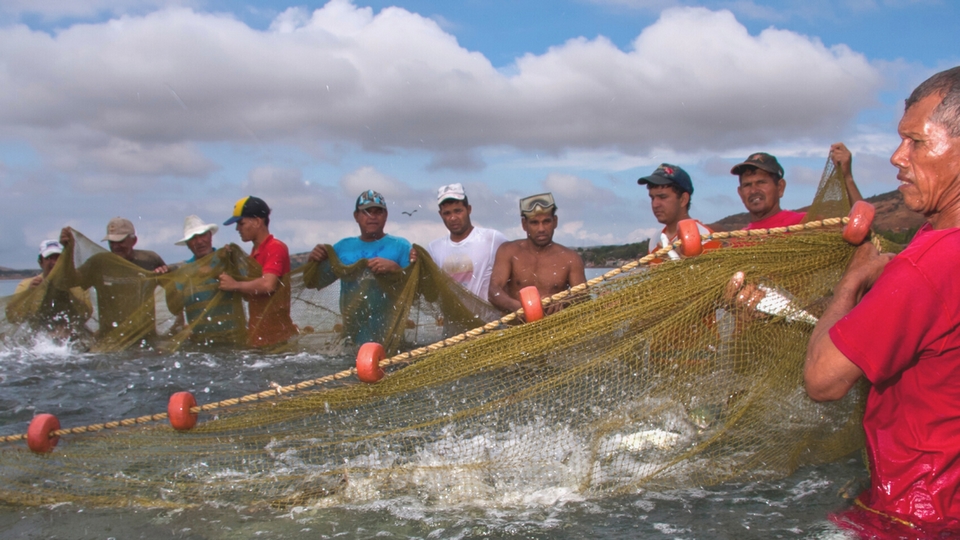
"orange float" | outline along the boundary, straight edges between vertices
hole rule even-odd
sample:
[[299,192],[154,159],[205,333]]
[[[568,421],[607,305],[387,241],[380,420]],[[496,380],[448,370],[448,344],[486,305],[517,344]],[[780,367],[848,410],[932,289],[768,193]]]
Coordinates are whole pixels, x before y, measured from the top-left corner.
[[382,379],[385,374],[378,364],[386,358],[384,347],[380,344],[375,342],[369,342],[362,345],[357,353],[356,364],[357,377],[363,382],[372,384],[377,382]]
[[170,398],[167,411],[169,420],[172,427],[179,431],[184,431],[192,429],[197,423],[198,413],[191,413],[190,409],[198,405],[193,395],[187,391],[174,393]]
[[31,451],[38,453],[47,453],[52,451],[59,441],[59,437],[50,437],[51,433],[60,429],[60,424],[58,418],[51,414],[44,413],[35,416],[29,425],[27,433],[27,444]]
[[678,222],[678,236],[681,243],[680,252],[684,257],[695,257],[699,255],[703,252],[702,238],[696,221],[692,219],[685,219]]
[[538,289],[534,285],[522,288],[519,293],[521,302],[527,322],[533,322],[542,319],[544,315],[543,307]]
[[848,215],[849,220],[843,229],[842,236],[845,241],[853,245],[859,245],[866,239],[869,234],[875,215],[875,207],[871,204],[863,200],[854,203]]

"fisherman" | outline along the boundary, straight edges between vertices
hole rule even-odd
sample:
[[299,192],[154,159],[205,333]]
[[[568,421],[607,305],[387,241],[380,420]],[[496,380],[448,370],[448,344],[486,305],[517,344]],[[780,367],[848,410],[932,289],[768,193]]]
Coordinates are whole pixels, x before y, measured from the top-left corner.
[[[689,174],[683,169],[675,165],[663,163],[650,175],[638,179],[638,184],[647,186],[652,211],[658,222],[664,225],[657,243],[650,241],[648,253],[653,253],[666,246],[672,245],[678,239],[679,233],[678,225],[681,220],[691,219],[689,213],[694,188]],[[712,234],[713,231],[697,220],[696,224],[700,235]],[[721,246],[718,241],[703,241],[704,249],[715,249]],[[669,260],[678,260],[681,256],[672,248],[667,254]]]
[[[520,290],[531,285],[536,286],[541,297],[549,296],[586,282],[583,260],[576,252],[552,241],[558,224],[557,207],[551,193],[545,193],[520,199],[521,224],[528,238],[502,243],[496,255],[488,295],[489,301],[504,312],[514,312],[521,308]],[[551,305],[547,310],[551,312],[557,309],[556,305]]]
[[135,228],[130,220],[120,217],[115,217],[107,224],[107,233],[102,241],[107,241],[111,252],[146,270],[159,274],[165,273],[169,270],[161,257],[153,251],[133,249],[138,240]]
[[[775,157],[767,153],[759,152],[750,155],[745,161],[734,166],[730,173],[739,177],[738,193],[744,205],[750,214],[751,221],[743,230],[762,229],[791,226],[803,222],[806,213],[780,209],[780,201],[784,194],[786,185],[783,168]],[[842,173],[851,204],[863,199],[854,181],[852,173],[852,154],[841,141],[830,146],[829,158]]]
[[472,208],[461,183],[442,186],[438,191],[439,214],[449,234],[431,242],[428,247],[429,254],[441,269],[476,296],[486,301],[494,262],[498,248],[508,240],[501,232],[491,229],[474,226],[471,221]]
[[[17,303],[13,301],[7,305],[6,315],[9,321],[17,323],[30,319],[44,328],[64,337],[69,337],[79,331],[92,314],[92,307],[89,295],[86,291],[78,287],[71,287],[64,295],[64,289],[53,286],[40,293],[44,296],[39,309],[26,318],[15,309]],[[14,296],[41,287],[47,280],[60,257],[63,247],[57,240],[49,239],[40,243],[38,261],[41,271],[40,275],[22,280],[15,289]]]
[[218,225],[204,223],[200,217],[192,214],[184,220],[184,237],[174,245],[186,245],[193,255],[171,276],[174,294],[167,294],[168,309],[177,317],[173,329],[177,332],[185,326],[184,315],[190,327],[190,341],[207,345],[216,343],[233,344],[245,343],[245,321],[241,296],[233,293],[219,291],[220,282],[214,274],[223,264],[213,247],[212,237],[219,229]]
[[858,248],[810,338],[804,372],[807,393],[817,402],[842,399],[864,376],[870,383],[863,423],[872,484],[856,501],[870,513],[850,512],[850,516],[887,516],[890,524],[905,521],[921,530],[910,531],[910,536],[939,537],[960,531],[960,369],[960,292],[954,270],[960,267],[960,66],[933,75],[915,89],[907,100],[898,128],[901,142],[889,161],[898,169],[899,188],[907,208],[923,214],[928,221],[899,255],[880,254],[870,242]]
[[[103,241],[109,242],[110,253],[97,253],[88,258],[79,268],[75,268],[73,258],[67,259],[64,268],[64,284],[69,287],[78,286],[85,290],[93,287],[96,291],[99,328],[97,338],[101,348],[125,348],[140,343],[145,346],[156,337],[154,291],[158,282],[150,276],[165,273],[169,270],[161,257],[153,251],[133,249],[139,239],[131,221],[121,217],[115,217],[109,221]],[[65,247],[76,241],[72,229],[66,227],[61,230],[60,243]]]
[[[376,282],[375,276],[382,276],[398,272],[410,264],[411,243],[405,239],[387,234],[384,230],[388,217],[387,201],[379,192],[368,190],[360,194],[356,200],[353,216],[360,229],[360,236],[343,238],[332,247],[341,265],[348,266],[365,259],[367,270],[352,278],[341,278],[340,299],[341,314],[344,319],[344,335],[357,344],[369,342],[383,343],[390,311],[386,296]],[[308,260],[322,263],[330,257],[324,245],[318,244],[310,253]],[[364,301],[358,302],[362,290],[366,291]]]
[[227,273],[219,274],[219,289],[228,292],[239,292],[248,302],[249,317],[247,335],[247,345],[259,348],[282,344],[299,333],[290,316],[291,298],[288,274],[291,268],[288,247],[269,232],[271,210],[265,201],[252,195],[237,201],[230,218],[224,222],[225,226],[235,224],[241,240],[253,244],[251,256],[262,267],[262,276],[251,280],[239,281]]

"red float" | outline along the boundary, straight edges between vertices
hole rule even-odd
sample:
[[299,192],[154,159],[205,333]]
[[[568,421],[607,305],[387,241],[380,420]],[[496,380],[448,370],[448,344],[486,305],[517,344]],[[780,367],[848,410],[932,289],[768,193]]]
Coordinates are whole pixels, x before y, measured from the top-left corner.
[[378,364],[386,358],[384,347],[380,344],[375,342],[369,342],[362,345],[357,353],[356,364],[357,377],[363,382],[368,383],[375,383],[382,379],[385,374]]
[[198,405],[193,395],[187,391],[174,393],[170,398],[167,411],[169,420],[172,427],[179,431],[184,431],[192,429],[197,423],[198,417],[198,413],[191,413],[190,409]]
[[702,238],[696,220],[690,219],[679,220],[678,227],[678,236],[681,243],[680,252],[684,257],[695,257],[699,255],[703,252]]
[[527,322],[533,322],[542,319],[544,315],[543,306],[538,289],[534,285],[522,288],[519,293],[521,302],[524,312],[525,318]]
[[843,228],[842,236],[845,241],[853,245],[859,245],[868,237],[876,212],[875,207],[871,204],[863,200],[854,203],[848,215],[849,219],[848,223]]
[[35,416],[28,427],[27,436],[27,444],[31,451],[38,453],[47,453],[52,451],[59,441],[59,436],[55,437],[50,437],[51,433],[60,429],[60,424],[58,419],[54,415],[43,413]]

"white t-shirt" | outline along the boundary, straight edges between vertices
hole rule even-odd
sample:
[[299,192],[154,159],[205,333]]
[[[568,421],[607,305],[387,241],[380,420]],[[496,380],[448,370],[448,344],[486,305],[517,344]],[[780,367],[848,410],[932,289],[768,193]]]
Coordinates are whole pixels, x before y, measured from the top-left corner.
[[432,241],[428,247],[429,254],[441,269],[476,296],[486,301],[496,253],[501,244],[507,241],[506,237],[497,230],[475,227],[462,242],[452,242],[449,235]]
[[[664,227],[660,234],[660,238],[655,245],[652,241],[649,244],[648,252],[652,253],[660,249],[666,245],[670,245],[678,239],[679,231],[671,238],[667,238]],[[697,220],[695,220],[697,225],[698,230],[701,235],[712,234],[712,231]],[[668,260],[676,260],[680,259],[680,255],[672,248],[667,254]],[[706,241],[702,241],[702,243],[706,243]]]

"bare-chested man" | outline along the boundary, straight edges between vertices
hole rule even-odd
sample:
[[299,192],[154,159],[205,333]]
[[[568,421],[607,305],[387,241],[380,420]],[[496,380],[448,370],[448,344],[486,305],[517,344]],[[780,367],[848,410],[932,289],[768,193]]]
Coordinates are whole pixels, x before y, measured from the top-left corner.
[[541,297],[550,296],[586,281],[583,261],[575,251],[553,242],[553,236],[558,224],[557,208],[552,194],[546,193],[525,198],[520,201],[521,222],[527,238],[502,244],[496,254],[488,295],[488,299],[493,305],[506,312],[512,312],[520,309],[519,292],[522,288],[532,285],[536,286]]

